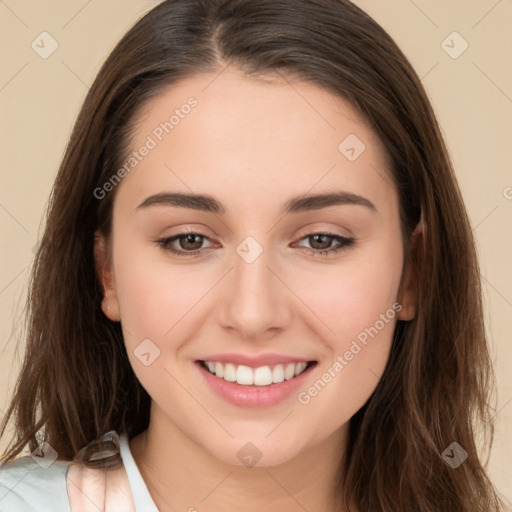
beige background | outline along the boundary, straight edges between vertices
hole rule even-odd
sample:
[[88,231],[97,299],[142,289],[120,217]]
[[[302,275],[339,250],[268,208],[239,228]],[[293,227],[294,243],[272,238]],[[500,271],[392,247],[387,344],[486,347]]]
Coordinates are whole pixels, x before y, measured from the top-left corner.
[[[512,163],[512,3],[508,0],[391,0],[383,1],[357,0],[358,4],[386,28],[413,63],[431,98],[449,147],[477,240],[481,262],[489,332],[498,380],[497,434],[490,462],[490,474],[497,487],[512,500],[512,372],[506,370],[512,363],[512,275],[511,271]],[[50,1],[0,0],[1,64],[0,68],[1,150],[0,223],[1,241],[0,296],[0,355],[0,416],[5,408],[16,379],[19,361],[14,359],[17,339],[14,335],[25,297],[28,274],[46,201],[75,118],[85,94],[110,49],[136,19],[158,2],[133,0],[54,0]],[[30,47],[44,30],[58,42],[58,49],[45,60]],[[457,58],[452,58],[443,48],[453,53],[463,49],[464,39],[470,46]],[[454,30],[461,35],[448,37]],[[20,343],[19,356],[24,351]]]

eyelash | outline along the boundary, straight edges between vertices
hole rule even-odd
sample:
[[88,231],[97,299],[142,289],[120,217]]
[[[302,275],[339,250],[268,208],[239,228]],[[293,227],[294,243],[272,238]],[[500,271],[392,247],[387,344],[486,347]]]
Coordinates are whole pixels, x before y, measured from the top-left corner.
[[[299,248],[306,252],[315,256],[324,256],[326,257],[354,245],[356,241],[355,238],[342,236],[326,231],[320,231],[308,234],[302,237],[301,240],[318,235],[326,236],[333,239],[341,244],[338,247],[321,250],[317,250],[304,247]],[[180,257],[190,257],[200,254],[203,250],[187,251],[176,250],[170,246],[171,243],[186,235],[196,235],[208,240],[208,236],[195,232],[183,232],[171,237],[156,240],[155,242],[159,247]]]

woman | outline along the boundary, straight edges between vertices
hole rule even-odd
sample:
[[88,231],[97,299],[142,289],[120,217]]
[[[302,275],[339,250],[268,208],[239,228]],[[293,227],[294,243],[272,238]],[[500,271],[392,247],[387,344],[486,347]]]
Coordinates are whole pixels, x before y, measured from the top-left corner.
[[[42,510],[44,498],[64,510],[87,510],[88,506],[109,510],[260,510],[435,511],[504,510],[478,458],[475,438],[482,425],[489,425],[488,394],[491,371],[483,321],[478,265],[468,217],[434,114],[418,77],[390,37],[360,9],[345,0],[168,0],[153,9],[126,34],[105,62],[85,101],[55,182],[47,222],[32,275],[28,339],[24,366],[6,418],[16,417],[17,435],[4,459],[10,461],[28,444],[36,456],[10,462],[0,471],[0,508]],[[46,441],[39,446],[35,435],[43,428]],[[37,490],[43,480],[51,489]]]

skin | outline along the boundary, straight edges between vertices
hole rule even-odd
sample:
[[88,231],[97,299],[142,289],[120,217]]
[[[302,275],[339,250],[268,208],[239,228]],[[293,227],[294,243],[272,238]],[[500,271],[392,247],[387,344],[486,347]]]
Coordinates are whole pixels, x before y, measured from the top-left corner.
[[[309,82],[284,80],[278,74],[253,78],[230,66],[220,74],[195,75],[171,86],[144,107],[137,119],[132,149],[141,148],[149,134],[192,95],[199,103],[118,185],[114,204],[111,246],[97,233],[95,251],[110,319],[121,321],[128,355],[137,377],[153,399],[149,429],[130,441],[132,453],[159,510],[223,510],[326,511],[344,510],[331,495],[337,483],[337,469],[346,447],[348,422],[371,396],[385,368],[397,319],[412,320],[416,311],[415,277],[404,263],[397,192],[390,176],[387,152],[371,127],[348,102]],[[194,361],[212,353],[285,354],[318,361],[302,391],[319,379],[365,328],[372,326],[397,301],[403,308],[306,406],[298,402],[297,393],[275,406],[259,409],[240,408],[221,399],[199,377]],[[285,201],[293,197],[341,190],[362,195],[375,205],[377,212],[359,205],[340,205],[282,216],[279,211]],[[169,191],[212,195],[228,209],[225,215],[170,206],[137,207],[150,195]],[[189,230],[204,235],[201,256],[179,257],[158,246],[154,241]],[[355,244],[327,256],[311,252],[339,245],[334,238],[316,242],[309,237],[322,229],[357,239]],[[349,161],[337,148],[348,134],[355,134],[367,147],[355,161]],[[253,237],[264,251],[253,263],[247,263],[235,250],[248,235]],[[133,354],[137,346],[148,337],[160,350],[160,355],[147,367]],[[247,442],[253,443],[263,455],[255,467],[244,467],[236,454]],[[171,245],[185,251],[188,246],[178,240]],[[421,225],[414,234],[422,236]]]

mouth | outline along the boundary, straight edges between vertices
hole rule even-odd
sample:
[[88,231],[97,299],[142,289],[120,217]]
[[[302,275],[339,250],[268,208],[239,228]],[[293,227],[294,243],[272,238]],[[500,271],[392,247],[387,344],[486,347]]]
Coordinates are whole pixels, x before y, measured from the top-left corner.
[[284,382],[293,380],[309,371],[313,367],[317,364],[317,361],[312,361],[282,364],[266,365],[254,368],[249,366],[215,361],[199,360],[195,362],[205,371],[221,380],[247,387],[257,388],[277,385]]

